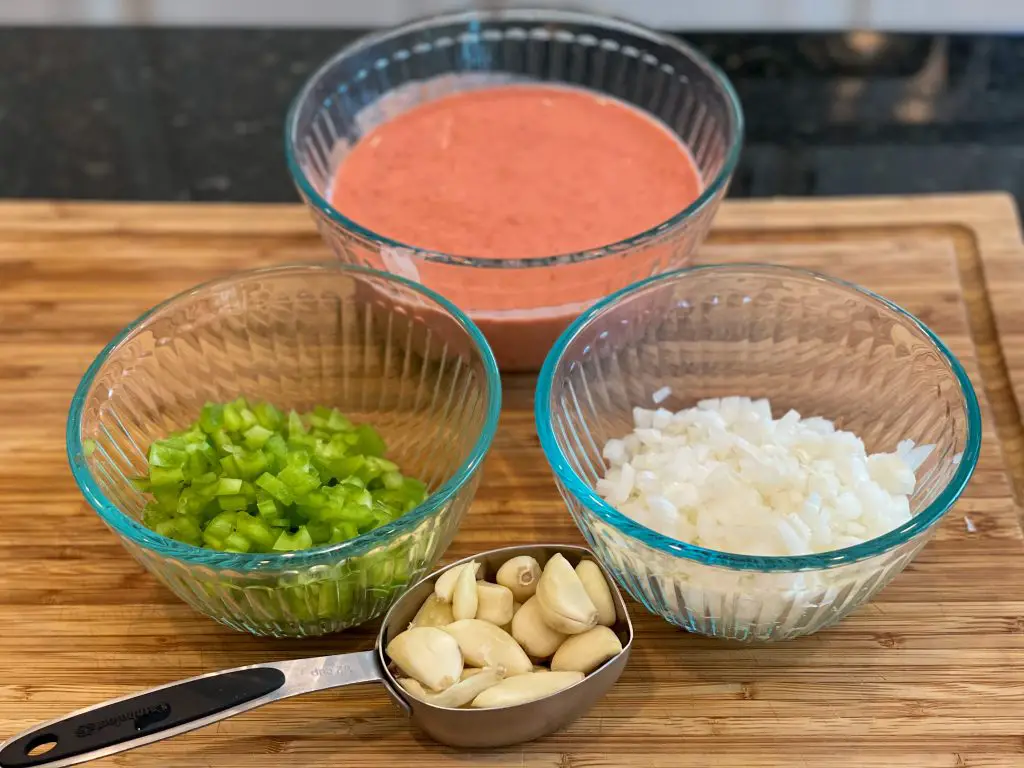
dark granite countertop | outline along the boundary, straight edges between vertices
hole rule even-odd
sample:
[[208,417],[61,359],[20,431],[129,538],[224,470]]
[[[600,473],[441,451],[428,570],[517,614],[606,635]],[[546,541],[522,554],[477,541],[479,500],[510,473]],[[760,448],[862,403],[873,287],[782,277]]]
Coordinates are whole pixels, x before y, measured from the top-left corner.
[[[284,167],[281,130],[289,101],[311,69],[358,33],[339,30],[108,29],[2,28],[0,38],[0,197],[159,200],[288,201],[297,199]],[[996,189],[1024,196],[1024,39],[992,36],[704,34],[687,36],[727,71],[739,91],[748,120],[748,140],[730,194],[738,196],[872,194]]]

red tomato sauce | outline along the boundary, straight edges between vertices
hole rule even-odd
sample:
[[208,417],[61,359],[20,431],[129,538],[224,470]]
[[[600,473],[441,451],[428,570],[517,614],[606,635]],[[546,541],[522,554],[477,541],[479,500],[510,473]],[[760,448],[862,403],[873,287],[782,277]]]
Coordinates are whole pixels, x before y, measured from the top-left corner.
[[[700,173],[685,146],[663,124],[627,104],[583,89],[538,85],[512,85],[465,92],[430,101],[378,126],[358,141],[339,166],[329,195],[332,206],[368,230],[413,247],[474,258],[527,258],[561,255],[605,246],[640,234],[679,213],[703,191]],[[536,368],[559,331],[588,303],[649,273],[654,262],[667,256],[663,247],[632,254],[555,267],[499,270],[406,262],[403,270],[400,256],[384,254],[382,267],[412,275],[468,311],[489,338],[504,369]]]

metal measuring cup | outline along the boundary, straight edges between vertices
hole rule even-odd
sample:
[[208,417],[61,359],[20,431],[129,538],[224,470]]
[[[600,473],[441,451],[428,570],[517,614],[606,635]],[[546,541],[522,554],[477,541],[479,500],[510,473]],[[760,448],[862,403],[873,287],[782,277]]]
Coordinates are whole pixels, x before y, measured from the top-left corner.
[[[94,760],[178,735],[286,697],[365,682],[381,683],[398,706],[431,738],[449,746],[469,748],[495,747],[533,740],[559,729],[585,713],[617,681],[628,659],[634,632],[618,586],[588,549],[565,545],[523,545],[492,550],[459,561],[434,572],[407,591],[386,614],[373,650],[244,666],[198,676],[89,707],[29,729],[0,745],[0,768],[59,768]],[[624,650],[575,685],[536,701],[512,706],[483,709],[459,709],[436,706],[410,696],[392,674],[385,648],[393,637],[406,629],[441,573],[472,560],[481,563],[483,572],[493,575],[506,560],[519,555],[531,555],[542,564],[559,552],[573,565],[589,555],[602,569],[615,603],[617,619],[614,629]]]

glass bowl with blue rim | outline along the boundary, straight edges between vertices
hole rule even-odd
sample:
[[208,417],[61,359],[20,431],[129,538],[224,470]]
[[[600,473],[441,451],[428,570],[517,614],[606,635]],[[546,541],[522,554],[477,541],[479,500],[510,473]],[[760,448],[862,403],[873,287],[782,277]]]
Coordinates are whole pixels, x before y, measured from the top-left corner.
[[[687,265],[705,237],[734,172],[743,143],[744,125],[741,104],[728,78],[697,49],[675,37],[630,22],[589,13],[557,9],[495,8],[435,15],[367,35],[338,52],[312,73],[294,100],[285,122],[285,147],[288,169],[322,236],[339,259],[412,277],[443,295],[460,296],[460,305],[490,339],[502,370],[538,371],[547,350],[574,317],[595,301],[639,279]],[[524,84],[579,88],[632,106],[659,123],[687,148],[703,182],[699,196],[667,219],[622,241],[571,253],[525,253],[519,258],[485,258],[473,253],[442,253],[400,241],[364,226],[331,204],[331,189],[338,168],[355,145],[376,127],[412,109],[438,99],[483,88]],[[557,283],[558,290],[537,291],[536,285]],[[513,272],[524,279],[508,281]]]
[[[239,273],[189,289],[146,312],[115,337],[88,368],[74,396],[67,425],[67,452],[75,480],[91,507],[138,561],[189,605],[225,625],[261,636],[318,636],[360,624],[383,614],[404,590],[432,568],[451,542],[476,491],[482,462],[496,432],[501,396],[497,363],[483,335],[461,310],[421,285],[393,275],[335,262],[327,264],[296,264]],[[354,422],[371,424],[385,440],[387,455],[405,474],[426,483],[427,499],[410,511],[348,540],[287,552],[235,552],[211,550],[156,533],[141,522],[149,497],[132,480],[147,473],[147,451],[152,442],[196,422],[206,402],[225,403],[239,397],[305,413],[317,406],[335,407]]]
[[[861,287],[816,273],[773,265],[716,265],[684,269],[642,281],[599,302],[570,325],[547,356],[536,387],[535,416],[542,447],[571,516],[606,567],[635,599],[668,622],[696,633],[738,641],[775,641],[811,634],[838,621],[871,598],[910,563],[963,492],[975,468],[982,438],[978,397],[962,365],[936,334],[901,307]],[[917,486],[909,499],[911,519],[883,535],[842,549],[787,556],[756,556],[712,550],[666,536],[619,512],[594,489],[606,470],[603,445],[632,431],[634,407],[682,410],[704,399],[731,396],[769,398],[776,419],[791,408],[806,416],[821,416],[861,437],[869,453],[892,452],[903,439],[934,447],[916,472]]]

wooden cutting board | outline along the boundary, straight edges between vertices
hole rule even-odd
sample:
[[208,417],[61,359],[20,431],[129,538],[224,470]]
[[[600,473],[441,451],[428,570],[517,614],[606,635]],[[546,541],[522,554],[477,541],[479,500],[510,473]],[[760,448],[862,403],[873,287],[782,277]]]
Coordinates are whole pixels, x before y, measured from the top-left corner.
[[[859,766],[869,767],[1024,766],[1024,546],[1019,518],[1024,480],[1024,441],[1018,404],[1024,395],[1024,258],[1014,204],[1001,195],[843,200],[730,202],[724,205],[700,261],[772,261],[818,269],[864,284],[910,309],[944,337],[969,370],[983,403],[985,437],[975,479],[918,559],[875,600],[829,631],[788,643],[746,648],[689,635],[633,607],[637,633],[634,655],[618,686],[585,717],[558,735],[513,748],[473,754],[437,747],[410,728],[380,689],[364,687],[317,694],[272,705],[189,735],[109,759],[104,766],[365,766],[415,761],[416,766],[686,767]],[[192,612],[131,560],[78,494],[64,461],[64,422],[70,396],[87,364],[114,333],[146,308],[185,287],[239,268],[328,255],[299,206],[151,205],[0,203],[0,737],[99,700],[227,666],[370,647],[372,628],[312,641],[275,641],[238,634]],[[505,410],[477,500],[447,558],[516,542],[581,540],[559,498],[533,431],[530,377],[506,379]]]

